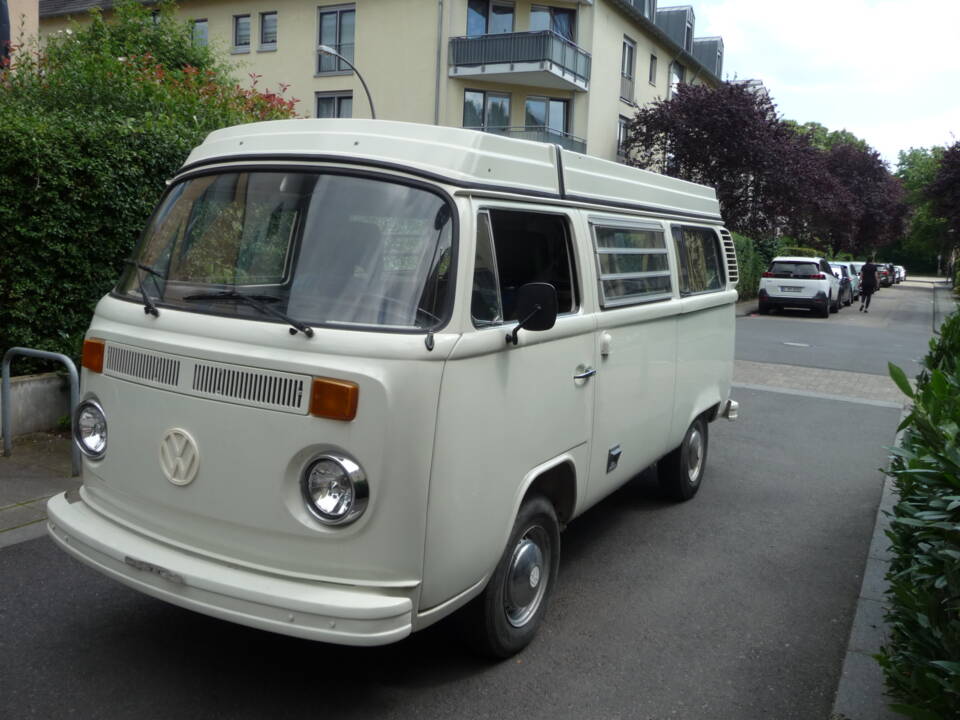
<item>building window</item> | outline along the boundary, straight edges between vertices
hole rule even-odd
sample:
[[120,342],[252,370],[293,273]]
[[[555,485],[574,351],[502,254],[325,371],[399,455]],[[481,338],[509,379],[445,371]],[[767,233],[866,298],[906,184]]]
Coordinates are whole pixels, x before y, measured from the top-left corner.
[[233,52],[249,52],[251,39],[251,33],[250,14],[244,15],[237,15],[233,17]]
[[685,82],[685,67],[679,63],[675,62],[670,64],[670,72],[668,92],[668,99],[672,98],[676,93],[679,86]]
[[542,97],[528,97],[525,104],[525,118],[524,123],[527,129],[535,128],[547,130],[566,135],[570,132],[568,123],[569,117],[569,101],[564,99],[557,99]]
[[316,118],[352,118],[352,92],[332,92],[330,93],[316,93]]
[[533,5],[530,12],[530,32],[550,30],[570,41],[575,43],[576,31],[576,10]]
[[630,39],[624,36],[623,41],[621,72],[621,79],[620,98],[630,103],[634,103],[634,75],[636,44]]
[[654,54],[650,54],[650,63],[649,67],[648,80],[651,85],[656,85],[657,75],[657,56]]
[[694,31],[693,24],[688,21],[685,26],[684,49],[688,52],[692,52],[693,42],[693,33]]
[[277,48],[278,26],[278,13],[274,11],[260,14],[260,50],[274,50]]
[[474,90],[465,90],[464,97],[463,127],[491,131],[502,130],[510,126],[510,95],[506,94]]
[[201,19],[195,19],[193,22],[192,39],[195,46],[204,47],[208,45],[208,21],[205,17]]
[[622,115],[618,117],[617,140],[617,158],[626,158],[626,153],[625,148],[628,138],[628,131],[630,121],[628,117]]
[[659,225],[640,222],[629,225],[592,225],[595,248],[600,276],[599,280],[601,304],[604,309],[671,298],[672,290],[668,251],[663,230]]
[[[319,8],[319,21],[318,44],[332,48],[350,62],[354,62],[355,14],[355,5],[350,5],[323,7]],[[317,74],[352,72],[350,66],[339,58],[323,53],[317,50]]]
[[512,33],[514,25],[514,3],[500,0],[468,0],[467,35],[472,36],[491,34]]

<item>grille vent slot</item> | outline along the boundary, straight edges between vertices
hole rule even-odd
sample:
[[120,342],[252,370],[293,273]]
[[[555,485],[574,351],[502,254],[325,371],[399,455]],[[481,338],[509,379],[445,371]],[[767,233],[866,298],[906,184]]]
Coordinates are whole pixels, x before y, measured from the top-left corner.
[[176,387],[179,381],[180,369],[180,361],[174,358],[164,357],[113,345],[107,345],[106,369],[118,374],[136,378],[150,382]]
[[739,279],[739,273],[734,241],[729,232],[725,229],[721,229],[720,232],[725,256],[728,282],[735,285]]
[[200,393],[278,408],[300,409],[304,394],[304,380],[295,377],[229,368],[197,363],[194,369],[193,390]]

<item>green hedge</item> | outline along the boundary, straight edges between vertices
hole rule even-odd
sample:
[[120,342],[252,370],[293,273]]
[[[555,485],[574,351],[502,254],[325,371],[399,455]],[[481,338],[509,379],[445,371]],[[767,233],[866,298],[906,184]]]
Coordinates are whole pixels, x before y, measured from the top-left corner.
[[960,367],[960,313],[954,313],[942,324],[940,337],[933,340],[914,392],[901,369],[890,364],[891,376],[913,401],[912,411],[901,426],[905,430],[900,448],[896,448],[890,471],[899,497],[887,535],[891,541],[893,557],[889,571],[888,614],[892,637],[879,656],[889,691],[899,701],[892,707],[908,717],[926,720],[946,720],[960,717]]
[[[43,48],[20,52],[17,66],[0,71],[0,319],[0,353],[17,344],[76,356],[96,302],[111,288],[169,178],[210,131],[232,124],[293,116],[293,103],[277,95],[238,87],[210,49],[192,46],[190,24],[175,20],[173,5],[161,4],[157,18],[138,3],[128,0],[115,6],[115,16],[109,23],[96,13],[86,25],[50,37]],[[17,361],[17,371],[43,369],[31,361]]]
[[823,252],[815,248],[799,246],[783,246],[779,248],[778,255],[804,257],[819,257],[823,255]]
[[764,256],[762,249],[758,247],[754,240],[745,236],[733,233],[733,237],[737,256],[739,271],[739,281],[736,285],[740,300],[751,299],[757,296],[761,275],[766,269],[769,259]]

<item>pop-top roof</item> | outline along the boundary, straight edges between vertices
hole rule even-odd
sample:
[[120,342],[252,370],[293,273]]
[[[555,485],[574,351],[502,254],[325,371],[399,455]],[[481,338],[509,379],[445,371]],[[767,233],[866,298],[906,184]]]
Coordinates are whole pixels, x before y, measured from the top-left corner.
[[465,188],[502,191],[612,206],[627,206],[637,209],[712,220],[720,219],[719,204],[712,188],[566,150],[558,146],[465,129],[402,122],[356,119],[300,119],[247,124],[214,131],[190,154],[183,168],[232,160],[317,159],[377,166],[407,172]]

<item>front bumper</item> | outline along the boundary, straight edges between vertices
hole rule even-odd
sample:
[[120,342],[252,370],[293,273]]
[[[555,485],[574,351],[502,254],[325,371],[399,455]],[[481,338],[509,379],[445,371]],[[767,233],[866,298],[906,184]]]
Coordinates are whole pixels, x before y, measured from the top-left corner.
[[146,594],[182,607],[232,622],[286,635],[340,644],[368,646],[395,642],[411,634],[413,609],[410,597],[387,594],[382,590],[281,577],[215,561],[160,542],[127,529],[97,512],[83,501],[81,494],[73,492],[52,497],[48,503],[48,532],[61,548],[79,560],[110,577]]

